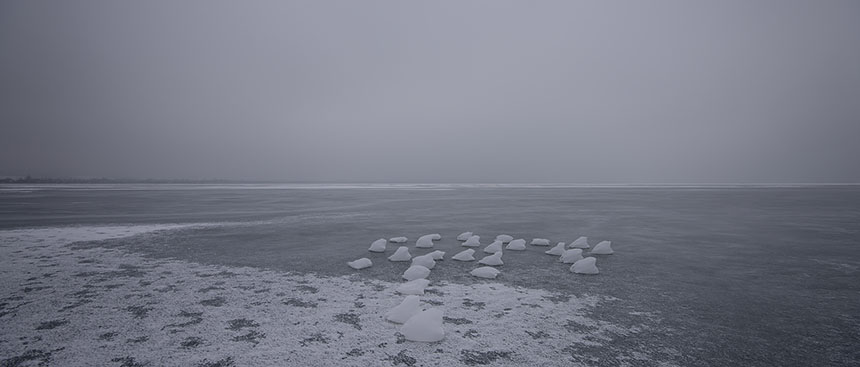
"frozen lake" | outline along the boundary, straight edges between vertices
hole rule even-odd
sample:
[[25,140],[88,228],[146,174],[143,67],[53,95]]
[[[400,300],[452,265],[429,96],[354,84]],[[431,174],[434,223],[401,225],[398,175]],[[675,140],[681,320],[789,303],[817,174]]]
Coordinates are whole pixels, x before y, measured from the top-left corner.
[[[3,242],[0,359],[9,365],[49,361],[76,364],[137,362],[158,365],[187,361],[201,365],[302,364],[310,346],[325,344],[317,360],[325,360],[325,348],[335,348],[337,364],[451,365],[547,363],[582,365],[675,365],[686,366],[857,365],[860,355],[860,186],[712,187],[582,187],[430,185],[104,185],[30,186],[0,185],[0,238]],[[406,236],[412,255],[433,251],[414,249],[414,239],[431,232],[444,236],[434,247],[447,253],[428,278],[440,284],[433,302],[461,322],[445,323],[448,343],[432,348],[397,342],[396,328],[373,319],[373,307],[389,307],[383,293],[409,265],[385,260],[397,246],[390,243],[385,254],[368,253],[367,248],[375,239]],[[462,249],[455,236],[473,230],[488,245],[497,234],[568,242],[587,235],[592,244],[611,239],[616,255],[598,257],[599,276],[579,276],[543,252],[548,248],[530,246],[523,252],[506,251],[501,275],[493,282],[468,275],[478,264],[451,261],[449,257]],[[74,346],[53,333],[63,333],[63,326],[38,328],[44,322],[63,321],[71,325],[95,322],[77,312],[88,307],[123,315],[139,306],[150,309],[148,317],[112,318],[113,324],[137,323],[147,340],[136,344],[79,326],[68,338],[92,335],[92,344]],[[264,319],[282,311],[269,303],[306,303],[312,297],[330,322],[354,314],[364,328],[323,328],[294,341],[277,333],[290,325]],[[245,309],[267,336],[252,343],[233,342],[209,329],[184,329],[172,334],[158,322],[176,324],[179,312],[211,314],[200,326],[248,319],[231,314]],[[64,309],[74,301],[62,287],[99,288],[80,308]],[[277,284],[285,273],[296,286],[268,295],[256,281]],[[517,313],[506,327],[505,317],[461,312],[478,312],[471,302],[486,302],[487,313]],[[370,258],[375,266],[354,272],[344,263],[362,257]],[[338,280],[351,287],[366,287],[359,294],[337,295]],[[142,298],[120,308],[108,300],[136,294]],[[496,311],[492,300],[516,293],[525,300],[511,306],[499,298]],[[100,346],[90,361],[68,351]],[[304,283],[327,296],[291,294]],[[153,290],[170,286],[179,289],[172,300]],[[376,352],[361,339],[390,340]],[[198,306],[219,297],[228,304],[216,308]],[[173,277],[158,274],[183,274],[179,283],[155,285]],[[222,280],[198,274],[239,274]],[[82,274],[115,274],[102,281]],[[509,340],[489,333],[519,333]],[[191,348],[183,345],[194,338],[205,341]],[[105,225],[136,230],[99,230]],[[195,283],[195,288],[182,293],[183,284]],[[339,334],[350,348],[337,347]],[[151,271],[122,272],[130,266]],[[488,339],[469,337],[472,330]],[[171,342],[183,346],[170,353]],[[214,350],[230,351],[230,356],[218,355]],[[457,350],[464,340],[474,344]]]

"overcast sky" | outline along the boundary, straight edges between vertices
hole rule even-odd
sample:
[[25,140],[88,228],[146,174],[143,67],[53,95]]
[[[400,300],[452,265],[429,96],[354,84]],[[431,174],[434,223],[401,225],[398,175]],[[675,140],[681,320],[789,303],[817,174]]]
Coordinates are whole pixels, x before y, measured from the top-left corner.
[[860,1],[765,1],[351,1],[2,1],[0,10],[0,175],[86,176],[364,182],[698,183],[860,182]]

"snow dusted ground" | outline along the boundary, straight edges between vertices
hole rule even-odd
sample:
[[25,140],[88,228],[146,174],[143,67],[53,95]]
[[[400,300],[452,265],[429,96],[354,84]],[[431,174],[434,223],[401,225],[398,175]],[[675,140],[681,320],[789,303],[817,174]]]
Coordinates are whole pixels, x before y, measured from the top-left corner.
[[[650,312],[637,313],[642,324],[616,325],[593,316],[600,307],[611,307],[614,298],[596,295],[578,297],[542,290],[508,286],[489,280],[468,285],[434,281],[421,301],[423,306],[443,308],[445,339],[437,343],[407,342],[398,331],[399,325],[385,321],[385,313],[404,299],[393,291],[400,283],[369,279],[360,275],[330,276],[201,264],[169,259],[157,259],[117,249],[68,245],[76,242],[110,239],[181,227],[150,225],[113,227],[62,227],[0,231],[0,358],[0,366],[52,365],[61,366],[262,366],[401,365],[408,366],[511,365],[660,365],[652,352],[665,356],[676,352],[668,348],[603,349],[612,339],[635,338],[637,334],[660,323]],[[373,267],[386,267],[388,263],[375,263]]]

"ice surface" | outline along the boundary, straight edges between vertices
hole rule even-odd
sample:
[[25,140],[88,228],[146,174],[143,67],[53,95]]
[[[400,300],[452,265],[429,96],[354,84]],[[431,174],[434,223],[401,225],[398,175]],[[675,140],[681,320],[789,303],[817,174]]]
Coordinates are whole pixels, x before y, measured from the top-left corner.
[[[614,358],[634,364],[649,364],[656,357],[644,350],[633,359],[626,348],[611,349],[615,338],[645,337],[640,330],[659,327],[643,317],[628,325],[592,318],[591,309],[617,302],[600,295],[576,296],[476,279],[468,284],[453,282],[434,284],[426,299],[434,305],[444,304],[445,338],[437,344],[403,342],[399,326],[385,320],[385,316],[402,298],[392,296],[397,287],[420,281],[422,291],[429,281],[421,279],[407,283],[383,281],[353,274],[338,264],[345,275],[335,276],[196,263],[173,259],[154,258],[116,248],[71,248],[69,243],[138,234],[142,228],[72,227],[0,231],[0,274],[5,281],[0,283],[0,294],[5,294],[2,322],[4,327],[0,344],[0,366],[37,349],[50,353],[50,361],[42,364],[62,366],[119,366],[118,357],[123,357],[126,365],[227,366],[254,366],[405,365],[385,357],[395,357],[419,365],[461,366],[475,364],[474,356],[510,351],[512,360],[504,357],[491,362],[495,366],[535,365],[546,366],[571,364],[571,348],[602,348],[602,358]],[[53,319],[68,322],[53,329],[38,330],[37,326]],[[374,268],[403,269],[405,264],[376,264]],[[203,344],[188,347],[185,342],[197,337]],[[469,264],[454,264],[465,277]],[[39,360],[24,360],[23,365],[39,365]],[[574,329],[563,327],[572,322],[582,327]],[[547,333],[530,337],[538,329]],[[30,277],[40,277],[36,286]],[[352,256],[365,251],[358,247]],[[546,314],[565,316],[547,318]]]
[[480,240],[480,236],[474,235],[468,238],[462,245],[462,246],[469,247],[477,247],[481,246]]
[[408,295],[399,305],[393,308],[387,313],[386,318],[389,321],[402,324],[420,311],[420,297],[417,295]]
[[396,252],[387,258],[391,261],[408,261],[411,259],[411,255],[408,250],[409,249],[405,246],[401,246],[395,251]]
[[429,256],[430,254],[435,261],[439,261],[444,260],[444,256],[446,252],[438,250],[436,250],[428,254]]
[[385,239],[379,239],[371,243],[369,250],[371,252],[385,252],[386,248],[386,243],[389,241]]
[[611,247],[611,241],[601,241],[591,250],[590,254],[606,255],[615,253]]
[[469,239],[473,234],[473,232],[463,232],[457,236],[457,240],[460,241],[465,241]]
[[401,328],[401,332],[407,340],[421,342],[437,342],[443,339],[445,334],[442,327],[443,319],[443,313],[440,309],[432,308],[420,312],[408,319]]
[[574,263],[577,261],[582,259],[582,249],[570,249],[564,251],[560,258],[560,262],[565,263]]
[[548,246],[550,245],[550,241],[547,239],[540,238],[536,238],[532,240],[530,244],[532,245],[539,246]]
[[587,237],[583,236],[581,236],[571,243],[569,247],[572,248],[578,248],[585,249],[590,247],[588,243],[588,241]]
[[556,246],[547,251],[544,252],[549,255],[558,256],[562,255],[565,250],[565,243],[563,242],[559,242]]
[[416,247],[419,248],[431,248],[434,246],[433,239],[432,235],[426,235],[419,237],[419,238],[416,242]]
[[507,243],[513,240],[514,239],[512,236],[505,234],[501,234],[496,237],[496,240],[505,243]]
[[518,251],[522,251],[526,249],[526,244],[525,239],[518,239],[511,241],[504,249]]
[[596,266],[596,258],[592,257],[587,257],[576,262],[570,267],[570,271],[579,274],[597,274],[600,272]]
[[468,249],[456,254],[452,257],[454,260],[463,261],[474,261],[475,259],[473,255],[474,255],[475,251],[474,249]]
[[501,246],[503,245],[502,241],[497,240],[483,249],[483,252],[488,253],[494,253],[502,251],[503,247]]
[[420,265],[425,267],[429,269],[433,269],[435,267],[436,263],[432,254],[431,253],[419,256],[412,257],[412,265]]
[[390,242],[395,243],[405,243],[409,240],[408,239],[407,237],[396,237],[389,239]]
[[424,289],[429,285],[430,281],[424,278],[414,279],[416,280],[409,281],[399,286],[396,290],[396,292],[406,295],[424,295]]
[[498,266],[502,265],[504,264],[502,260],[501,259],[503,253],[502,251],[498,251],[492,255],[487,256],[483,258],[478,262],[485,265]]
[[478,277],[492,279],[496,278],[500,271],[497,269],[489,266],[480,267],[475,269],[470,272],[471,275]]
[[372,266],[372,263],[370,259],[366,258],[361,258],[347,263],[348,265],[354,269],[358,270],[366,268]]
[[430,269],[424,266],[420,265],[412,265],[403,273],[402,277],[408,281],[412,281],[418,279],[424,279],[428,277],[430,273]]

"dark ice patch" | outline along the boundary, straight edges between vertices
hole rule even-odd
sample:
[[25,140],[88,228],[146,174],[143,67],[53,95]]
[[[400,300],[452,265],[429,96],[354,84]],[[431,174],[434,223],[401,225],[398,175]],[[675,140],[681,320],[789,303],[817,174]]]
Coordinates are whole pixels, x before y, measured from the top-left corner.
[[119,270],[106,271],[102,272],[97,271],[85,272],[80,272],[74,275],[80,277],[89,277],[100,276],[104,280],[122,277],[135,277],[139,278],[144,276],[147,272],[142,271],[140,267],[128,264],[121,264],[118,266]]
[[483,352],[471,350],[461,350],[460,352],[461,356],[460,361],[469,366],[480,365],[486,365],[503,358],[511,361],[512,352],[506,351],[493,351]]
[[43,322],[34,329],[36,330],[49,330],[64,325],[68,323],[68,320],[64,319],[59,319],[61,320],[55,320]]
[[547,296],[542,296],[543,300],[547,300],[557,304],[558,303],[568,302],[570,299],[570,295],[560,294],[553,294],[555,295]]
[[319,289],[315,287],[306,285],[300,285],[295,288],[298,291],[314,294],[318,293]]
[[103,341],[111,341],[114,337],[118,335],[118,333],[116,332],[108,332],[100,335],[99,334],[98,340]]
[[185,349],[195,348],[199,346],[204,344],[204,340],[202,339],[203,338],[190,336],[191,337],[186,337],[180,344],[181,347]]
[[161,293],[172,292],[176,292],[179,290],[178,289],[175,284],[170,284],[160,288],[155,288],[154,290]]
[[620,362],[609,356],[604,356],[606,352],[604,347],[599,346],[579,345],[580,346],[570,345],[562,349],[562,352],[569,354],[572,360],[573,361],[586,366],[618,366]]
[[570,332],[574,332],[584,334],[590,333],[598,329],[596,326],[591,326],[579,323],[568,319],[563,327]]
[[428,288],[424,290],[426,294],[430,294],[440,296],[444,296],[445,293],[435,288]]
[[38,366],[46,366],[50,364],[51,360],[51,352],[47,352],[40,350],[34,350],[26,350],[23,354],[0,360],[0,366],[7,367],[12,367],[32,365],[32,363],[27,362],[38,361]]
[[198,277],[204,278],[215,277],[225,277],[230,278],[238,276],[239,274],[225,270],[220,272],[214,273],[207,273],[195,272],[194,274]]
[[340,322],[349,324],[356,328],[356,329],[361,330],[362,328],[360,324],[360,319],[359,315],[351,312],[347,313],[338,314],[334,316],[334,320]]
[[197,364],[196,367],[232,367],[236,365],[232,357],[226,357],[217,361],[210,361],[205,359]]
[[304,347],[308,346],[311,343],[318,343],[327,344],[329,343],[329,339],[324,336],[320,333],[314,333],[316,334],[312,334],[310,337],[303,339],[300,343],[300,345]]
[[147,317],[149,311],[153,310],[153,308],[144,306],[127,306],[126,311],[130,313],[137,319],[142,319],[146,317]]
[[176,316],[190,318],[190,320],[185,322],[179,323],[175,323],[166,325],[161,329],[163,330],[167,328],[182,328],[201,323],[203,320],[202,316],[203,312],[192,312],[182,311]]
[[259,327],[260,325],[253,320],[246,319],[242,318],[243,319],[239,319],[229,320],[228,323],[229,326],[225,329],[236,331],[240,330],[243,328],[250,328]]
[[472,308],[477,311],[482,310],[485,308],[486,304],[485,302],[476,302],[471,299],[467,298],[464,298],[462,303],[465,308]]
[[385,358],[383,360],[391,361],[393,365],[398,366],[396,365],[404,364],[407,366],[414,366],[417,361],[416,359],[406,354],[406,350],[404,349],[399,352],[398,354],[393,356],[389,355]]
[[141,337],[125,339],[127,344],[132,344],[141,343],[145,342],[149,340],[149,337],[147,336],[139,336]]
[[197,290],[197,292],[202,293],[207,293],[214,290],[224,290],[224,288],[215,286],[211,286],[203,288]]
[[283,303],[290,306],[308,308],[315,308],[319,306],[316,302],[308,301],[304,301],[300,299],[294,298],[289,298],[285,300],[284,299]]
[[232,340],[236,342],[249,342],[254,344],[258,344],[260,340],[266,337],[266,335],[255,330],[251,330],[245,334],[233,337]]
[[36,291],[38,291],[51,288],[52,287],[46,286],[39,286],[29,287],[29,286],[21,289],[24,293],[28,293]]
[[474,323],[470,320],[465,318],[453,318],[445,316],[443,318],[443,323],[449,323],[457,325],[470,324]]
[[550,337],[550,336],[551,335],[541,330],[536,332],[526,331],[525,332],[535,340]]
[[206,306],[219,307],[225,304],[226,300],[222,297],[216,297],[209,299],[203,300],[199,302],[200,304]]
[[135,358],[128,356],[124,357],[120,357],[111,359],[112,362],[119,362],[119,367],[142,367],[149,366],[149,362],[139,362],[135,360]]

